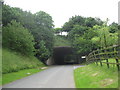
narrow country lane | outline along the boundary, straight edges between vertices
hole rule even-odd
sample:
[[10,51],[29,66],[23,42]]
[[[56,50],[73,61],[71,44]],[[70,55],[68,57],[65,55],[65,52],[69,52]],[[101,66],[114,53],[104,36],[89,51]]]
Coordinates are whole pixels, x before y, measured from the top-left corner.
[[3,88],[75,88],[73,70],[74,68],[73,67],[75,66],[71,65],[62,65],[60,66],[51,66],[50,68],[38,73],[32,75],[16,81],[9,84],[3,86]]

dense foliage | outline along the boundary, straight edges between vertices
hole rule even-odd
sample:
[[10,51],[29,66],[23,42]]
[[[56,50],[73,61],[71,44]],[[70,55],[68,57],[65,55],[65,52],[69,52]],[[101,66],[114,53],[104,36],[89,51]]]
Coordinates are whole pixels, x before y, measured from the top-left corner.
[[92,51],[96,49],[110,46],[118,44],[118,24],[113,22],[111,25],[107,25],[108,21],[108,19],[105,21],[100,20],[99,18],[95,18],[89,17],[87,18],[79,16],[75,16],[71,18],[70,17],[69,21],[64,24],[61,30],[63,31],[67,31],[68,33],[69,40],[71,41],[72,45],[72,47],[76,50],[76,54],[82,55],[86,55]]
[[[35,56],[41,60],[41,61],[45,62],[46,59],[50,57],[52,50],[54,42],[53,27],[54,27],[52,19],[52,17],[48,14],[46,12],[40,11],[34,14],[30,13],[32,12],[23,11],[23,10],[19,8],[11,7],[8,5],[3,4],[2,14],[3,18],[2,17],[3,25],[4,32],[2,33],[4,34],[3,41],[4,41],[3,46],[10,49],[11,48],[12,50],[15,49],[15,51],[21,52],[27,54],[34,51],[35,52]],[[44,58],[39,55],[43,55],[42,53],[42,49],[44,54],[45,52]],[[26,33],[30,33],[26,35],[26,38],[25,35]],[[22,48],[24,48],[26,48],[23,51]],[[12,21],[15,20],[15,22]],[[17,43],[19,42],[20,44]],[[12,42],[12,47],[11,45]],[[44,45],[44,49],[43,47]],[[35,50],[33,49],[35,48]],[[27,51],[28,53],[26,53]],[[10,24],[11,23],[13,24]],[[24,44],[25,43],[27,44]],[[33,47],[34,45],[34,48]],[[29,47],[27,48],[26,47]],[[42,54],[39,54],[40,53]]]
[[63,25],[63,29],[61,30],[69,32],[70,31],[74,28],[74,25],[78,25],[82,26],[93,27],[95,25],[102,25],[103,22],[98,18],[94,18],[90,17],[86,18],[81,16],[72,16],[74,17],[70,18],[68,22],[67,22]]
[[26,29],[19,23],[16,22],[16,21],[12,21],[5,27],[3,27],[3,47],[6,48],[10,47],[8,48],[17,52],[19,52],[23,55],[27,55],[31,56],[29,55],[35,55],[33,54],[34,48],[34,41],[33,43],[34,39],[30,32]]
[[[32,33],[35,39],[36,45],[35,43],[35,48],[38,49],[42,48],[41,44],[40,46],[42,40],[43,42],[44,40],[44,46],[49,50],[45,50],[47,51],[46,54],[49,54],[45,57],[49,58],[47,57],[51,54],[47,52],[52,52],[53,44],[54,40],[53,27],[55,25],[51,24],[53,23],[52,18],[50,15],[42,11],[35,13],[35,24],[34,25],[36,26],[32,26],[35,28],[31,30]],[[39,52],[37,52],[37,54],[38,56]]]

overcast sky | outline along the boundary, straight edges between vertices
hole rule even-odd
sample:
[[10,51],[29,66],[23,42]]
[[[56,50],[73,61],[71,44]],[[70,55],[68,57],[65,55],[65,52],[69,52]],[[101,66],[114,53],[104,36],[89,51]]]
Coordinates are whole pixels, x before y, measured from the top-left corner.
[[78,15],[86,17],[98,17],[102,19],[102,20],[106,20],[104,19],[108,18],[110,19],[109,23],[116,22],[118,22],[118,1],[120,0],[4,0],[6,4],[7,4],[13,7],[18,7],[24,10],[31,11],[33,13],[40,11],[44,11],[48,13],[52,16],[54,23],[55,27],[60,27],[66,22],[73,16]]

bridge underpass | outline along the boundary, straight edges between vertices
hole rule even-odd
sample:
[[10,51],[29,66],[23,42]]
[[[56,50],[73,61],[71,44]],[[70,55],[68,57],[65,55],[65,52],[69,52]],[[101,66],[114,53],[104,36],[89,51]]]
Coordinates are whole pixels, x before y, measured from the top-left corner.
[[50,65],[59,65],[72,64],[77,64],[78,63],[78,59],[76,55],[74,55],[73,50],[74,49],[68,46],[63,46],[65,47],[54,47],[53,52],[53,56],[49,59],[47,60],[47,64]]

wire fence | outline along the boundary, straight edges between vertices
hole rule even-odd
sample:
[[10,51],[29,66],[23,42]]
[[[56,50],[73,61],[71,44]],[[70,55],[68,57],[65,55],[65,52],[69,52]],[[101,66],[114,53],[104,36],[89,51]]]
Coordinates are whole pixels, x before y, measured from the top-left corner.
[[[99,62],[102,67],[103,65],[103,63],[107,65],[108,68],[110,68],[110,64],[115,64],[116,65],[118,70],[120,70],[120,60],[119,62],[120,58],[120,51],[119,53],[120,49],[120,45],[115,45],[113,46],[101,49],[96,50],[90,53],[86,58],[87,64],[94,63],[96,63],[98,65]],[[113,61],[110,60],[111,58],[112,60]]]

